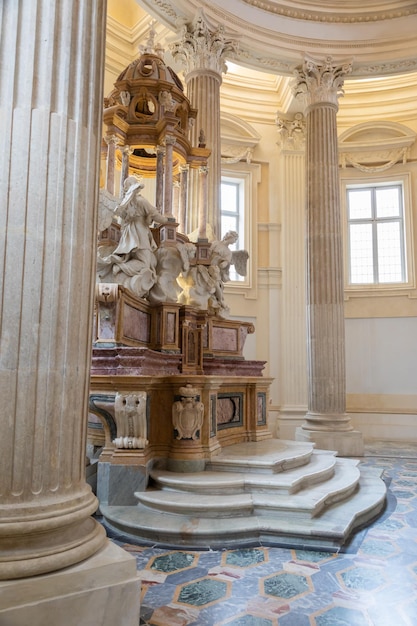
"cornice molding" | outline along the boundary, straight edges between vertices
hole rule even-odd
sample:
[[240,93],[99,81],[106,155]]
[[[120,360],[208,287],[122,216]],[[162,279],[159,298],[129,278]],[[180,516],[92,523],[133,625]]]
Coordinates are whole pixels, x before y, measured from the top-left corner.
[[176,33],[183,23],[191,22],[200,8],[204,8],[207,19],[212,28],[223,26],[228,37],[240,39],[239,48],[227,58],[244,66],[289,77],[305,55],[316,57],[331,56],[337,61],[349,57],[354,59],[352,77],[378,76],[417,71],[417,4],[409,0],[383,0],[379,3],[373,0],[365,4],[359,0],[343,4],[334,0],[328,0],[315,6],[305,0],[236,0],[227,6],[219,0],[163,0],[138,0],[142,7]]
[[330,2],[325,5],[320,5],[319,9],[310,2],[280,2],[276,0],[242,0],[245,4],[269,13],[286,17],[292,19],[315,22],[327,22],[331,24],[347,23],[348,24],[389,20],[401,17],[407,17],[411,15],[417,14],[417,7],[416,3],[412,1],[406,2],[390,2],[390,6],[380,8],[382,3],[376,4],[372,7],[371,3],[356,2],[350,2],[350,12],[340,10],[340,5]]

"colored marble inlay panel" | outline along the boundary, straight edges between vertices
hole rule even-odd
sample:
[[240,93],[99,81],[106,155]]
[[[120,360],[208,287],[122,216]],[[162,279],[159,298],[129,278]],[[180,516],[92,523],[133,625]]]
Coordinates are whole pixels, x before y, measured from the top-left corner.
[[195,606],[203,606],[218,601],[226,596],[227,592],[227,583],[220,581],[206,578],[187,584],[182,587],[178,597],[178,601]]
[[150,343],[150,332],[151,320],[149,315],[132,307],[125,303],[123,309],[123,335],[131,339],[145,343]]
[[265,593],[277,597],[286,599],[293,598],[296,596],[308,591],[309,587],[306,577],[287,573],[283,573],[264,580],[264,585]]
[[228,565],[232,565],[240,567],[247,567],[251,566],[256,565],[265,561],[265,554],[263,550],[259,549],[240,549],[226,553],[226,558],[225,563]]
[[266,394],[260,391],[257,395],[257,424],[260,425],[265,425],[266,423]]
[[210,397],[210,418],[211,420],[210,425],[211,431],[210,433],[210,437],[214,437],[216,435],[217,427],[217,418],[216,414],[217,402],[217,397],[215,394],[211,394]]
[[160,571],[165,572],[170,572],[182,570],[189,567],[193,565],[195,560],[195,555],[187,552],[175,552],[173,553],[167,554],[156,557],[153,561],[150,567],[151,569]]
[[318,626],[369,626],[369,622],[365,615],[357,610],[340,607],[334,607],[322,614],[317,616],[314,623]]
[[385,583],[385,579],[380,571],[367,567],[355,567],[340,573],[340,577],[347,588],[351,589],[367,591],[373,590]]
[[176,317],[175,313],[169,312],[168,312],[166,317],[167,321],[166,334],[166,342],[169,343],[174,344],[176,341]]
[[217,398],[217,426],[219,429],[228,427],[229,426],[238,426],[243,425],[243,398],[242,394],[227,395],[225,394],[219,394]]
[[236,352],[238,349],[238,328],[225,328],[213,327],[213,331],[212,344],[213,349],[224,352]]
[[243,615],[245,616],[238,617],[229,622],[227,622],[227,626],[273,626],[273,622],[271,620],[251,615]]

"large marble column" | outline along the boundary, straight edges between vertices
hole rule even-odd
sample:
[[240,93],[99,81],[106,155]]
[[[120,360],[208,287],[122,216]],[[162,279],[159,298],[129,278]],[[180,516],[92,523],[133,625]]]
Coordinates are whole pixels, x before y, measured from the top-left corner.
[[[17,625],[46,623],[54,615],[53,621],[63,626],[70,623],[116,624],[113,609],[104,618],[96,600],[108,593],[116,576],[121,590],[128,577],[133,578],[130,561],[107,541],[103,527],[92,518],[98,503],[85,480],[86,441],[96,244],[96,213],[99,173],[106,0],[22,0],[0,3],[1,56],[9,62],[0,64],[0,193],[1,202],[0,247],[1,310],[0,389],[2,408],[2,427],[0,441],[0,579],[0,622]],[[133,610],[131,625],[138,622],[138,600],[126,597],[128,611]],[[105,601],[117,603],[121,598],[110,594]],[[119,561],[109,574],[109,561]],[[136,580],[131,591],[138,592]]]
[[[236,43],[226,37],[222,28],[212,31],[208,27],[204,14],[201,10],[193,22],[184,27],[180,41],[171,46],[173,57],[185,66],[185,80],[187,88],[187,95],[193,108],[198,110],[197,118],[191,130],[191,141],[193,146],[198,146],[200,133],[202,130],[205,137],[206,147],[212,151],[208,161],[208,210],[207,221],[215,237],[220,237],[220,217],[221,203],[220,199],[221,165],[220,101],[220,88],[222,81],[222,73],[226,71],[225,56],[236,49]],[[198,173],[191,169],[188,202],[189,215],[187,221],[189,231],[197,229],[197,211],[199,195],[198,182]]]
[[336,120],[339,96],[342,92],[344,78],[351,70],[350,64],[338,64],[328,58],[322,61],[308,59],[298,68],[294,91],[304,101],[306,121],[307,226],[306,239],[307,264],[306,271],[307,293],[307,353],[308,375],[308,410],[305,422],[297,431],[297,438],[316,442],[318,447],[337,450],[341,455],[360,455],[363,447],[361,434],[353,430],[346,408],[343,256],[342,245],[339,187],[337,128]]

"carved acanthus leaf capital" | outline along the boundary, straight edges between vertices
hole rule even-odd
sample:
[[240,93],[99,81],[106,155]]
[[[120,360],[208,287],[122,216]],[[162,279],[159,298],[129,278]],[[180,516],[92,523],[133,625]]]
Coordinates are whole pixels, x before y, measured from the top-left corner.
[[335,63],[331,57],[327,57],[324,61],[320,61],[310,58],[306,58],[303,64],[295,69],[295,78],[292,87],[294,96],[303,100],[306,109],[313,105],[321,103],[333,104],[338,109],[338,97],[344,94],[343,87],[345,76],[352,72],[352,65],[350,61],[339,63]]
[[220,26],[214,31],[210,30],[205,17],[204,12],[200,10],[192,24],[183,24],[181,35],[181,40],[171,45],[170,49],[174,58],[184,65],[186,74],[196,70],[210,70],[218,74],[221,82],[221,74],[227,72],[227,67],[225,61],[225,57],[229,54],[236,54],[238,46],[237,41],[230,39],[225,36],[224,28]]
[[279,112],[277,112],[276,120],[279,136],[279,145],[284,150],[303,150],[305,145],[306,131],[306,121],[304,115],[301,113],[297,113],[291,118],[284,116]]

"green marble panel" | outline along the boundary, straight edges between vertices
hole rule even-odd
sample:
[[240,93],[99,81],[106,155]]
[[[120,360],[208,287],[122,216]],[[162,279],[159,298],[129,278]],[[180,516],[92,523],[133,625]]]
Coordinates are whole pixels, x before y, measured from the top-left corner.
[[191,566],[195,560],[195,555],[191,553],[185,552],[177,552],[175,553],[171,553],[159,556],[155,558],[150,568],[150,569],[155,570],[161,571],[167,573],[181,570]]
[[242,567],[247,567],[252,566],[265,561],[265,554],[263,550],[259,549],[239,549],[227,553],[226,560],[226,565],[232,565]]
[[271,577],[264,581],[264,585],[265,593],[277,597],[288,599],[308,591],[309,587],[306,577],[288,573],[283,573]]
[[227,593],[227,583],[220,581],[206,578],[187,584],[182,587],[177,601],[196,606],[202,606],[219,600],[225,597]]

